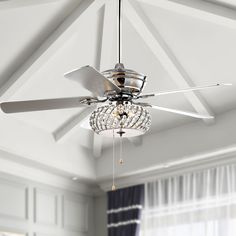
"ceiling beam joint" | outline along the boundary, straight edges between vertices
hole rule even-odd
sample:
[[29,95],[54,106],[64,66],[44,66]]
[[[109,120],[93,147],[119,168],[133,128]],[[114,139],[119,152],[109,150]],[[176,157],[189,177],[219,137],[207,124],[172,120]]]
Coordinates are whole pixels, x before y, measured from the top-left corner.
[[[145,15],[140,7],[132,1],[126,1],[125,9],[125,13],[128,19],[137,32],[141,37],[163,67],[168,73],[174,81],[179,88],[184,88],[194,86],[193,82],[191,80],[186,72],[180,64],[177,59],[150,21]],[[213,116],[212,112],[206,103],[200,95],[201,94],[191,91],[184,94],[186,98],[190,103],[195,110],[200,114],[211,116]],[[209,124],[214,122],[214,119],[204,119],[205,123]]]

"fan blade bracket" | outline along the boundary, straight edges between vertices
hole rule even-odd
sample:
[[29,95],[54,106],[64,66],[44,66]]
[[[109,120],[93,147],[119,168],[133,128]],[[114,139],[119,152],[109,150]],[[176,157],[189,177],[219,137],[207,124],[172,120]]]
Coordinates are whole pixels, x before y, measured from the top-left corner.
[[98,98],[94,97],[86,97],[86,98],[79,100],[78,100],[80,104],[91,105],[91,104],[100,102],[100,100]]
[[146,94],[142,95],[139,96],[133,98],[135,99],[143,99],[151,97],[155,97],[157,95],[155,94]]
[[133,102],[134,105],[136,105],[144,107],[152,107],[152,105],[148,103],[139,102],[135,103]]

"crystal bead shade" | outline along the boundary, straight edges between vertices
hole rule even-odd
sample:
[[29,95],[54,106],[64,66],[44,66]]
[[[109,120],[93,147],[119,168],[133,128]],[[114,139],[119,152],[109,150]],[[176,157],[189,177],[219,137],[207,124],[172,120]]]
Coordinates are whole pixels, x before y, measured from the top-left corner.
[[151,118],[149,113],[144,107],[132,104],[116,105],[113,104],[109,105],[102,106],[98,108],[91,114],[90,119],[90,125],[97,134],[101,134],[107,136],[112,136],[114,129],[116,136],[118,131],[121,129],[125,132],[124,136],[136,136],[144,134],[150,128],[151,122]]

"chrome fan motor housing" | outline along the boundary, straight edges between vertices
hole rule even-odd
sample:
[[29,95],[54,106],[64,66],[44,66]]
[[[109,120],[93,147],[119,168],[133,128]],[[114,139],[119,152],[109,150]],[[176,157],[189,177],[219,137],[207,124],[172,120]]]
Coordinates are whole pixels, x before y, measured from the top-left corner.
[[124,94],[131,96],[135,96],[139,95],[142,91],[146,82],[146,76],[135,71],[134,70],[126,69],[122,63],[117,63],[114,69],[107,70],[101,73],[105,76],[105,77],[111,81],[117,86],[121,89],[121,93]]

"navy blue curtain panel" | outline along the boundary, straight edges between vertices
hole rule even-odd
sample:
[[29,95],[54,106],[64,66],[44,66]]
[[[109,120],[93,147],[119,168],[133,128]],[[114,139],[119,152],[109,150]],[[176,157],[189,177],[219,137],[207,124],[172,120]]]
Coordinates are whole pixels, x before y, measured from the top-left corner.
[[139,185],[131,187],[108,192],[108,208],[107,212],[108,216],[108,236],[137,236],[139,235],[141,212],[143,207],[144,199],[144,185]]

